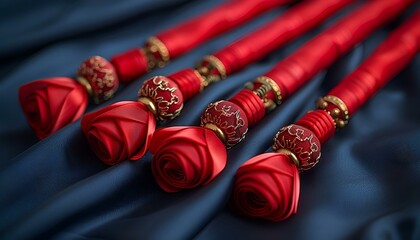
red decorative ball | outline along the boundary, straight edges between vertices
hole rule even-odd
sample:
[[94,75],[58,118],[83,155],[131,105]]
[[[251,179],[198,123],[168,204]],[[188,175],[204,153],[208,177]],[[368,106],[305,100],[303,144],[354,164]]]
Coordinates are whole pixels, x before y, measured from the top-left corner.
[[[201,126],[209,128],[216,131],[219,137],[223,140],[225,144],[228,148],[232,147],[244,139],[246,134],[248,130],[248,121],[246,116],[244,112],[240,107],[233,103],[228,101],[221,100],[217,102],[209,104],[205,111],[201,114]],[[220,130],[223,133],[219,133]]]
[[179,89],[178,85],[172,80],[164,76],[157,76],[152,78],[145,81],[142,86],[138,93],[138,98],[147,98],[154,103],[155,113],[156,118],[161,121],[166,121],[171,120],[177,117],[180,113],[183,107],[183,101],[184,101],[182,93]]
[[299,163],[299,170],[307,170],[311,168],[317,164],[321,155],[321,144],[319,140],[314,133],[310,130],[304,127],[297,125],[293,124],[282,128],[276,135],[274,139],[275,142],[273,146],[273,150],[278,151],[284,149],[286,149],[290,151],[296,156]]
[[99,56],[93,56],[82,63],[79,68],[78,73],[78,79],[81,84],[86,88],[89,94],[93,96],[95,102],[99,103],[99,102],[110,99],[114,94],[118,88],[119,83],[117,74],[115,69],[112,64],[105,59]]

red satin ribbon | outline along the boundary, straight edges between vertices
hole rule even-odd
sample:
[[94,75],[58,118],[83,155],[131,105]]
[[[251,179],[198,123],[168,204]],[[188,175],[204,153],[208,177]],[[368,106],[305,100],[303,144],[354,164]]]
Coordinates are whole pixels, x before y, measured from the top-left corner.
[[416,55],[420,47],[420,11],[417,11],[414,16],[395,31],[373,52],[371,56],[362,63],[353,73],[348,76],[327,94],[339,97],[346,105],[351,115],[370,98],[395,75]]
[[267,10],[277,6],[283,5],[286,3],[291,2],[291,0],[261,0],[257,1],[253,0],[235,0],[224,4],[175,27],[158,34],[156,37],[164,43],[169,52],[170,57],[174,58],[184,53],[212,37],[227,31],[238,25]]
[[291,55],[279,63],[269,72],[265,75],[276,81],[280,88],[283,99],[287,98],[314,76],[316,73],[330,65],[340,56],[349,50],[365,38],[374,30],[396,16],[413,1],[411,0],[388,0],[386,1],[372,1],[365,4],[360,8],[345,17],[333,26],[304,45]]
[[354,1],[352,0],[317,0],[304,2],[294,7],[280,16],[275,20],[259,29],[248,37],[239,40],[214,54],[224,65],[228,75],[243,68],[249,64],[258,60],[281,45],[306,32],[333,14],[339,9]]

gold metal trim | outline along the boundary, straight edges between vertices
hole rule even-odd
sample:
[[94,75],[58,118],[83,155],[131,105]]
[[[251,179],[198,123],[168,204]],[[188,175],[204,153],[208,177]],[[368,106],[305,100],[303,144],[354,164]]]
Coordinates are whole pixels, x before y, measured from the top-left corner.
[[147,66],[147,67],[146,71],[148,72],[153,68],[155,67],[156,63],[151,59],[150,58],[147,52],[144,48],[138,48],[138,50],[142,56],[143,55],[146,56]]
[[91,96],[95,104],[99,104],[101,102],[99,98],[95,92],[94,92],[92,87],[87,79],[83,77],[79,76],[78,75],[77,80],[83,87],[84,87],[87,92],[89,96]]
[[[227,77],[226,70],[222,62],[216,57],[212,55],[206,55],[201,61],[197,63],[196,67],[196,71],[200,74],[201,78],[201,82],[200,91],[201,91],[209,85],[214,82],[216,82]],[[216,74],[211,70],[215,69],[219,72]],[[208,63],[208,66],[203,66],[203,63]]]
[[93,91],[92,87],[86,78],[79,76],[78,75],[77,80],[86,90],[87,92],[90,96],[93,96]]
[[145,97],[141,97],[137,100],[140,102],[144,103],[149,110],[153,113],[156,118],[158,117],[158,114],[156,106],[153,101],[149,98]]
[[296,155],[291,151],[287,149],[283,149],[285,148],[281,149],[280,149],[275,152],[280,153],[288,155],[291,159],[294,164],[299,168],[300,167],[300,163]]
[[261,76],[256,79],[256,82],[258,82],[262,84],[266,84],[270,86],[272,90],[273,90],[276,97],[276,104],[279,105],[282,103],[282,96],[280,88],[275,81],[270,78],[266,76]]
[[218,58],[213,55],[208,55],[203,58],[203,61],[207,61],[211,66],[217,69],[220,74],[220,76],[223,80],[224,79],[227,77],[226,69],[224,65]]
[[[157,66],[161,68],[168,64],[170,60],[170,55],[168,50],[166,46],[161,40],[156,37],[153,36],[148,39],[146,46],[147,44],[148,46],[146,49],[146,53],[150,61],[155,63],[151,63],[151,67]],[[161,60],[156,58],[154,54],[154,53],[158,52],[161,58]]]
[[204,126],[204,127],[209,129],[215,132],[217,136],[221,139],[223,143],[226,143],[226,136],[224,132],[217,126],[214,124],[210,123],[206,123]]
[[207,86],[206,83],[209,84],[206,81],[205,77],[202,76],[198,70],[194,70],[194,72],[200,80],[200,90],[199,90],[200,92],[203,91],[206,86]]
[[[337,108],[332,109],[331,111],[327,111],[331,116],[334,120],[335,124],[336,127],[341,128],[345,127],[348,123],[350,118],[348,109],[345,103],[339,98],[335,96],[331,95],[327,95],[322,98],[318,99],[317,103],[317,107],[321,109],[326,111],[330,103],[337,107]],[[339,116],[341,115],[342,117]]]

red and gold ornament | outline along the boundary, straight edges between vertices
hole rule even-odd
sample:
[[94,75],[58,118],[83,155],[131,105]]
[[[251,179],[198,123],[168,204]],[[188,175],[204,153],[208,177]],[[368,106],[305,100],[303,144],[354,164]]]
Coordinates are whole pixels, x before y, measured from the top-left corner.
[[[420,11],[417,11],[414,15],[399,27],[355,70],[345,78],[317,103],[319,109],[307,113],[294,124],[284,127],[279,131],[274,139],[273,149],[276,153],[268,153],[256,156],[243,164],[236,173],[234,187],[230,205],[239,214],[255,218],[260,218],[276,222],[286,219],[296,212],[299,193],[299,177],[298,170],[306,170],[312,167],[317,162],[320,155],[320,145],[314,148],[313,142],[323,144],[334,135],[335,129],[344,127],[347,123],[350,116],[394,76],[406,66],[420,50],[420,29],[417,25],[420,21]],[[311,139],[311,144],[301,139]]]

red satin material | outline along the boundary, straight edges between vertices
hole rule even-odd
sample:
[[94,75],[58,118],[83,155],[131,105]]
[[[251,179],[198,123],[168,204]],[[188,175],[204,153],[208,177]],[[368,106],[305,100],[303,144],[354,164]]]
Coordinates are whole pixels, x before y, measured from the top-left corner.
[[42,139],[48,136],[82,116],[86,108],[88,101],[88,97],[86,91],[82,86],[72,79],[64,77],[58,77],[54,78],[50,78],[34,81],[24,85],[19,88],[19,100],[23,111],[31,128],[34,130],[38,138]]
[[177,192],[183,189],[194,188],[198,186],[207,184],[224,169],[227,159],[227,155],[225,147],[213,131],[206,128],[198,127],[168,127],[156,131],[152,139],[150,150],[153,155],[152,164],[152,168],[153,174],[157,182],[162,189],[168,192]]
[[192,97],[199,93],[201,85],[201,80],[199,74],[199,73],[192,69],[185,69],[180,71],[179,71],[168,76],[168,78],[172,79],[178,86],[179,89],[182,93],[184,101],[187,100]]
[[329,140],[334,134],[335,132],[335,125],[334,121],[328,112],[323,110],[315,110],[305,114],[302,118],[297,121],[296,124],[301,126],[307,128],[313,132],[322,144]]
[[188,21],[163,32],[155,36],[164,43],[169,52],[170,57],[174,58],[188,51],[203,42],[213,37],[223,33],[231,29],[261,13],[269,9],[291,2],[291,0],[234,0],[219,6]]
[[266,153],[257,156],[249,160],[240,167],[236,173],[233,193],[231,199],[231,207],[240,214],[249,217],[266,219],[270,221],[278,222],[288,218],[297,211],[300,189],[300,182],[299,173],[295,165],[289,159],[287,155],[276,153]]
[[263,103],[261,99],[254,93],[250,90],[246,89],[244,89],[232,97],[229,101],[239,106],[245,114],[248,121],[248,125],[251,126],[255,125],[258,121],[264,117],[265,113],[265,108]]
[[354,113],[370,98],[394,76],[401,71],[420,50],[420,11],[417,11],[413,16],[396,30],[383,42],[379,46],[354,72],[349,75],[327,94],[339,97],[347,106],[350,116]]
[[121,83],[128,83],[146,73],[148,68],[147,59],[144,52],[139,48],[135,48],[112,57],[111,62],[115,68],[117,72],[119,79]]
[[352,0],[315,0],[311,1],[304,1],[290,9],[276,19],[272,21],[245,37],[233,43],[214,54],[224,65],[228,75],[241,69],[249,64],[258,60],[274,50],[279,46],[285,44],[300,35],[306,32],[323,21],[341,8],[354,1]]
[[143,156],[149,147],[151,139],[156,127],[156,123],[154,116],[144,104],[139,102],[123,101],[108,106],[95,112],[85,115],[82,120],[81,125],[83,131],[96,155],[106,164],[113,165],[127,159],[136,160]]
[[279,63],[270,71],[265,76],[269,77],[277,82],[281,90],[283,99],[286,99],[315,75],[316,73],[332,64],[336,59],[348,51],[354,46],[365,38],[373,31],[377,28],[395,17],[413,1],[411,0],[392,0],[382,1],[381,0],[368,2],[349,14],[333,26],[305,44],[291,55]]

